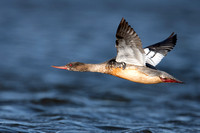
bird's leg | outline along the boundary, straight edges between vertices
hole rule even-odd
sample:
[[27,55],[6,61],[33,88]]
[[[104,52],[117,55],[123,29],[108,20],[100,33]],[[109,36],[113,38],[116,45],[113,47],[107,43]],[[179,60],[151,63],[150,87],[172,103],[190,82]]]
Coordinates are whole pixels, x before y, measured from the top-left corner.
[[124,70],[126,67],[126,63],[124,62],[116,62],[116,60],[115,59],[111,59],[108,63],[108,67],[111,68],[122,68]]

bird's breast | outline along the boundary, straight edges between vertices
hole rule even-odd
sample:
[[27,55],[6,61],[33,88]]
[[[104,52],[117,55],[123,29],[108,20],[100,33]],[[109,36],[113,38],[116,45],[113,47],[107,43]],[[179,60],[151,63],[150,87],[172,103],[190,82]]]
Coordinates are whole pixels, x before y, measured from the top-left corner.
[[123,70],[122,68],[113,68],[109,69],[108,74],[122,78],[128,80],[139,83],[148,84],[153,84],[160,83],[162,82],[160,78],[157,76],[150,76],[147,74],[143,72],[136,67],[134,68],[127,68]]

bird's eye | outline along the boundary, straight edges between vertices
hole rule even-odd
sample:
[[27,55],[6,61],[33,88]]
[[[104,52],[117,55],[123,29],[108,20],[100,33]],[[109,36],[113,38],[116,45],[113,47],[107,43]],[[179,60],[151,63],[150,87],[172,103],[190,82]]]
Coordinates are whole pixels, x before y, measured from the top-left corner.
[[69,64],[70,67],[72,67],[72,64]]

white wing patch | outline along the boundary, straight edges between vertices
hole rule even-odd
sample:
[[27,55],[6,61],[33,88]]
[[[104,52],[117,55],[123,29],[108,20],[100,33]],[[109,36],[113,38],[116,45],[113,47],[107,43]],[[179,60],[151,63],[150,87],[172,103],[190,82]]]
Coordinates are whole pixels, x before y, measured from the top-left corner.
[[146,48],[144,49],[146,56],[146,63],[148,63],[153,66],[155,67],[163,58],[164,56],[161,54],[155,51],[152,51],[148,49],[150,48]]

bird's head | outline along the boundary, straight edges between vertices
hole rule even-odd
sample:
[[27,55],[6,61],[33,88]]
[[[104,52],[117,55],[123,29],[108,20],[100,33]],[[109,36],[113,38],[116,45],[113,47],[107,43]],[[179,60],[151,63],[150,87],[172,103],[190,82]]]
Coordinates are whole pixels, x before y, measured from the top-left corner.
[[85,64],[84,63],[78,62],[73,62],[69,63],[64,66],[52,66],[52,67],[60,69],[63,69],[71,71],[85,71],[85,66],[84,68]]
[[170,83],[183,83],[183,82],[166,73],[163,73],[160,77],[160,79],[163,81],[161,82]]

